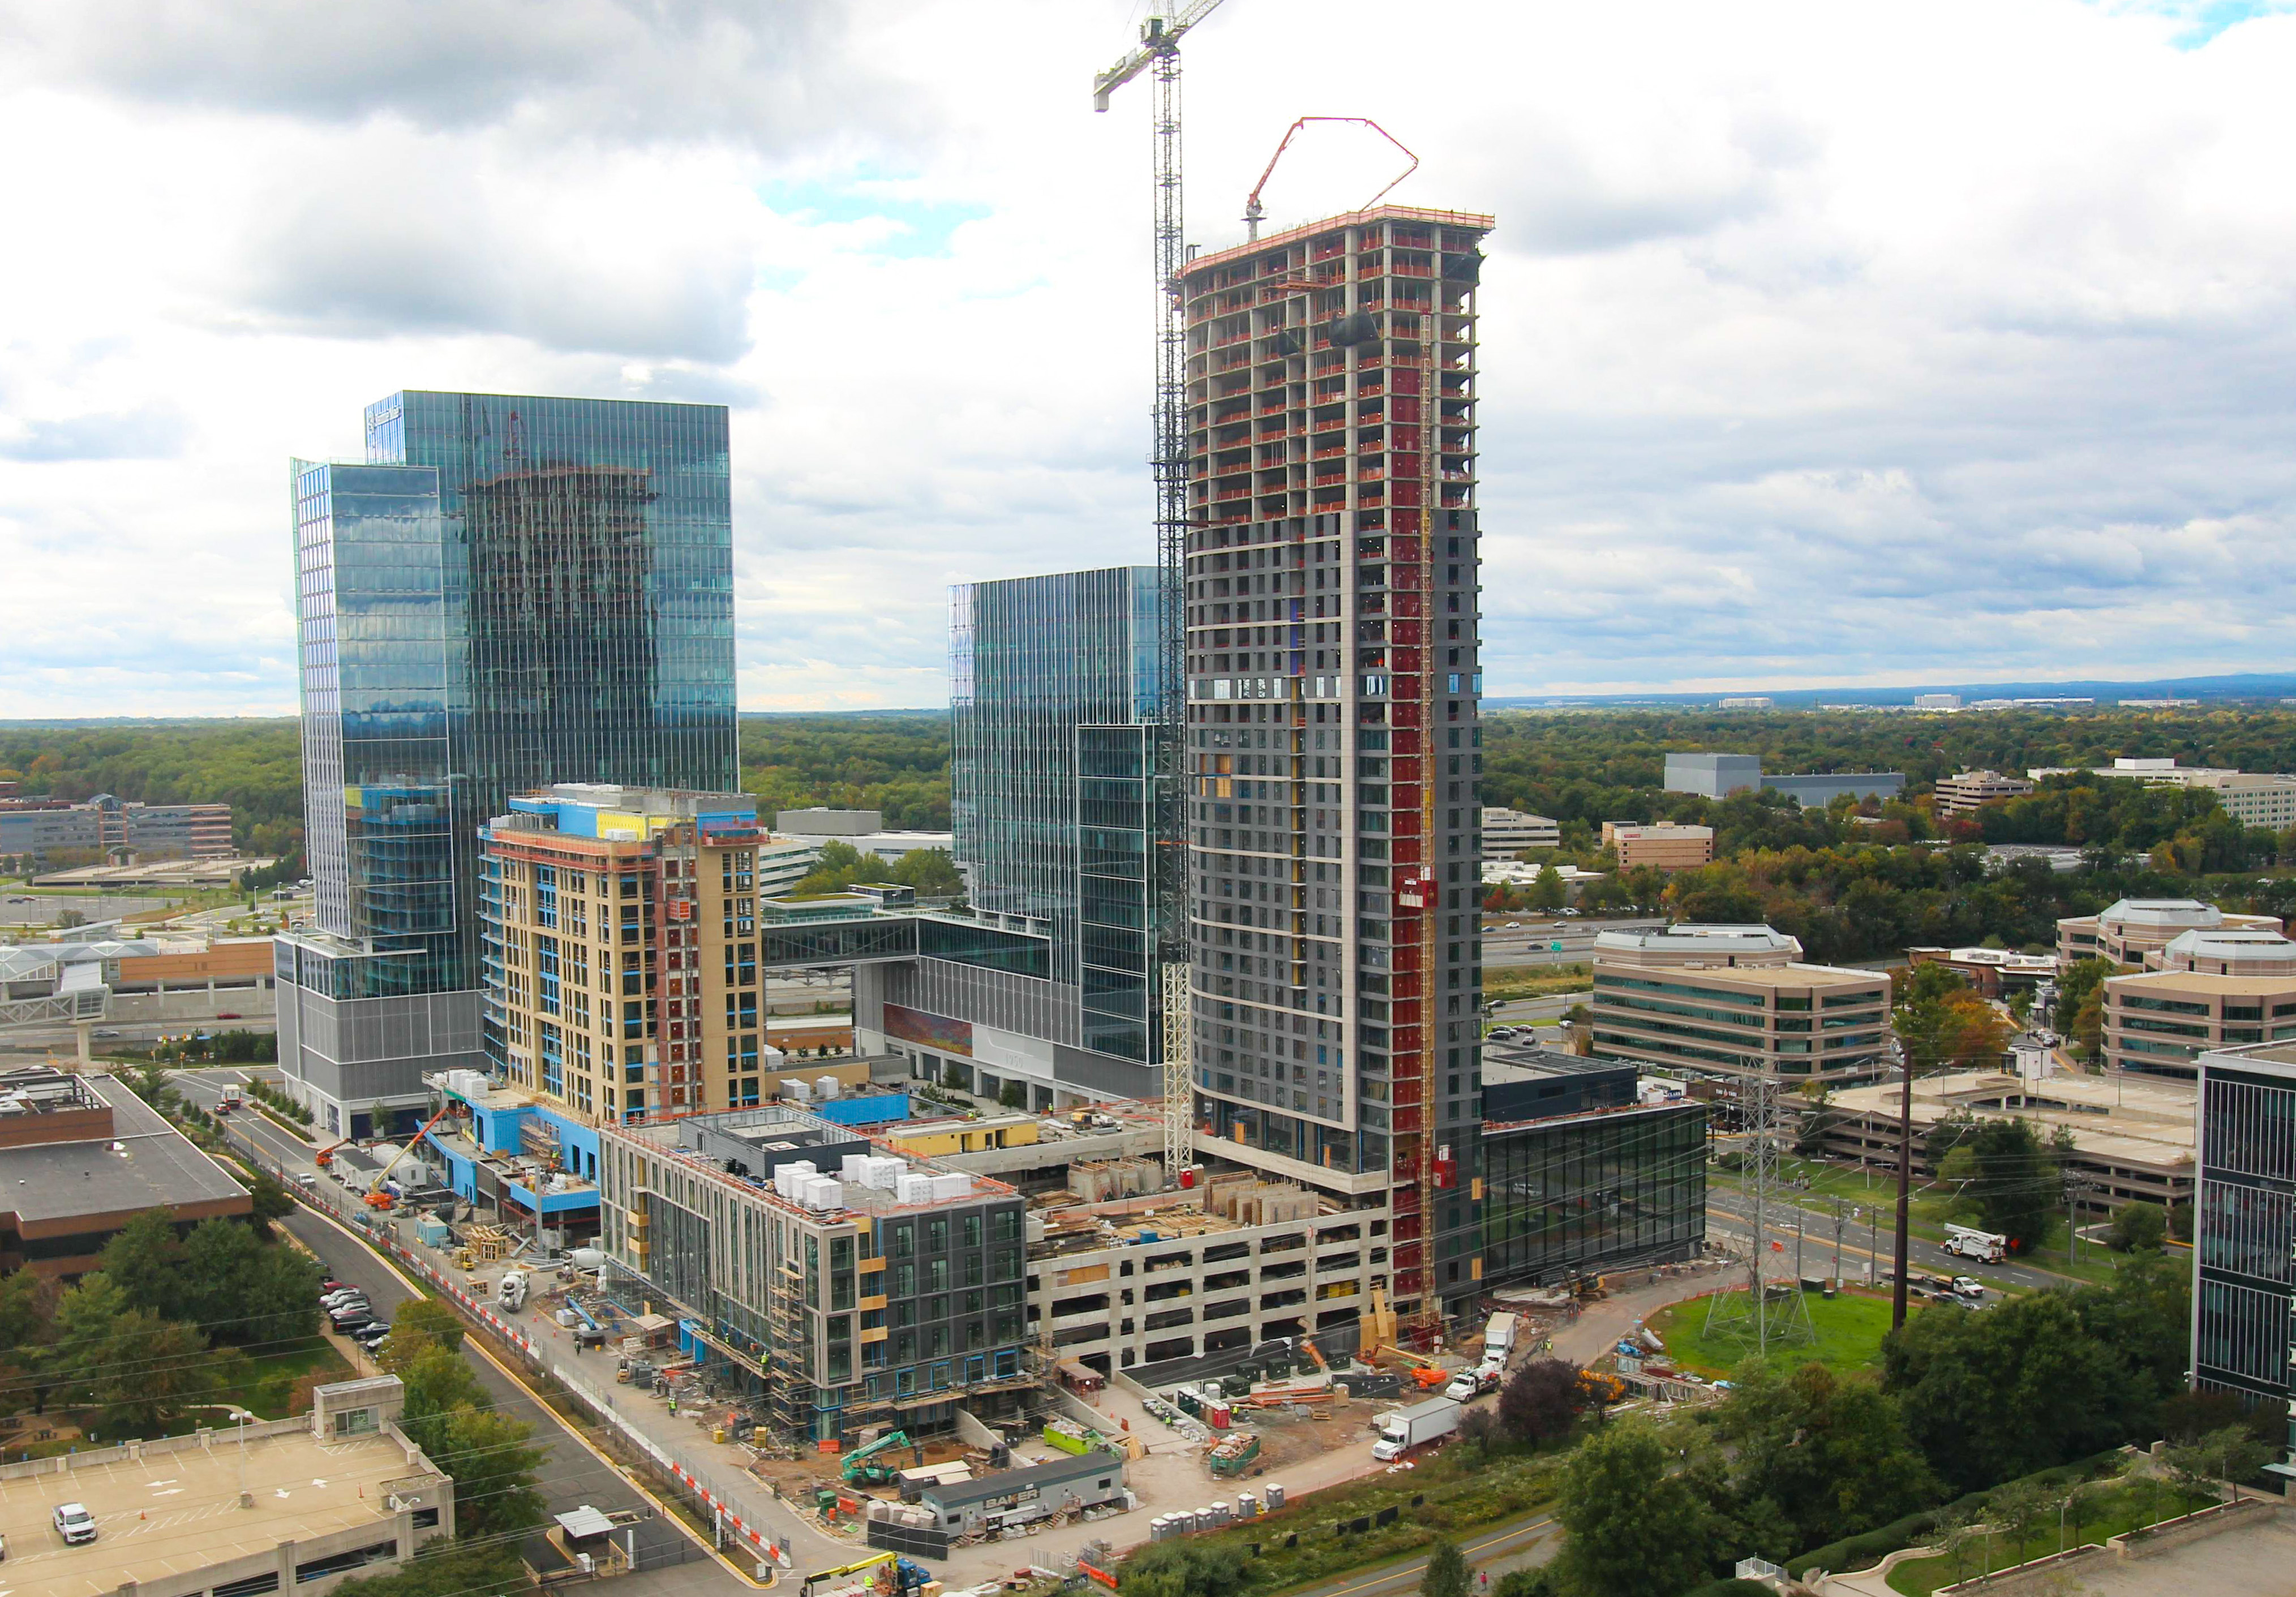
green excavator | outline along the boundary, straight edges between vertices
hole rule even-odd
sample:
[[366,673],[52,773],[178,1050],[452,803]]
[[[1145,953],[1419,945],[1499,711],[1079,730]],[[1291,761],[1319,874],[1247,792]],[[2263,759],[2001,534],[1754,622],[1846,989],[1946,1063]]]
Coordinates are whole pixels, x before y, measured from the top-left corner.
[[841,1472],[843,1480],[849,1485],[882,1485],[890,1482],[900,1465],[892,1462],[877,1462],[882,1455],[899,1448],[914,1446],[915,1451],[914,1462],[921,1465],[922,1461],[922,1446],[913,1443],[905,1431],[895,1429],[857,1448],[844,1459]]

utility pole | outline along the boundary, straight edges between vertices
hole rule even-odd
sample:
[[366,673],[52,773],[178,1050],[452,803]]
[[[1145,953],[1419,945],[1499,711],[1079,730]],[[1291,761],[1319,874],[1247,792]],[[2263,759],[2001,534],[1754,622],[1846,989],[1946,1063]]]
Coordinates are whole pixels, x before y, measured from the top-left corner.
[[1833,1277],[1838,1290],[1841,1282],[1841,1258],[1844,1209],[1841,1200],[1837,1197],[1833,1200],[1835,1224],[1834,1230],[1834,1250]]
[[1896,1041],[1901,1065],[1901,1086],[1897,1204],[1895,1220],[1894,1273],[1892,1297],[1892,1329],[1901,1329],[1906,1321],[1908,1306],[1907,1278],[1909,1268],[1909,1216],[1911,1190],[1913,1054],[1903,1037]]

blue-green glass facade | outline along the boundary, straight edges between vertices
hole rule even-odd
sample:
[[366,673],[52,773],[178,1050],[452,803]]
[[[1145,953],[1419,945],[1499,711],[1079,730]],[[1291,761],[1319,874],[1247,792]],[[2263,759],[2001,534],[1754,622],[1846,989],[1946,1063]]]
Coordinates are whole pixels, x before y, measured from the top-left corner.
[[1121,567],[965,585],[952,590],[952,814],[957,855],[977,911],[1021,919],[1050,933],[1053,980],[1076,991],[1084,1047],[1139,1062],[1155,1056],[1157,929],[1153,862],[1158,844],[1152,784],[1159,725],[1158,573],[1152,567]]
[[514,792],[565,780],[723,791],[737,782],[727,414],[722,406],[407,390],[367,408],[365,463],[294,463],[308,848],[318,889],[318,930],[360,950],[350,970],[330,970],[326,984],[340,998],[450,991],[478,987],[474,888],[478,830]]

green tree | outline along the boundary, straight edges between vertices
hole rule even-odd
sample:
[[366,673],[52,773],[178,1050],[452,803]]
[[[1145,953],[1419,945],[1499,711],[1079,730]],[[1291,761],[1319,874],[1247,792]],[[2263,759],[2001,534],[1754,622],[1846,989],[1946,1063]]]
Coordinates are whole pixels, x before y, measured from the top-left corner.
[[1705,1577],[1712,1562],[1717,1521],[1711,1503],[1684,1474],[1669,1471],[1668,1448],[1654,1424],[1632,1419],[1599,1431],[1570,1454],[1561,1472],[1556,1518],[1569,1533],[1554,1566],[1565,1588],[1579,1597],[1672,1597]]
[[1017,1079],[1008,1078],[1001,1085],[998,1102],[1004,1107],[1015,1110],[1025,1110],[1028,1103],[1028,1089],[1026,1084]]
[[1537,910],[1550,912],[1562,908],[1567,901],[1567,889],[1557,868],[1551,863],[1540,867],[1529,889],[1528,897],[1529,907]]
[[1456,1544],[1447,1537],[1439,1536],[1430,1547],[1418,1590],[1421,1597],[1467,1597],[1470,1583],[1470,1572],[1464,1555]]
[[2089,957],[2077,960],[2061,972],[2057,983],[2054,1022],[2056,1031],[2070,1036],[2076,1032],[2078,1017],[2089,998],[2100,993],[2104,980],[2119,972],[2121,968],[2108,959]]
[[433,1298],[419,1298],[407,1300],[396,1310],[390,1332],[378,1356],[378,1364],[389,1373],[404,1375],[415,1360],[434,1348],[455,1354],[462,1347],[465,1328],[460,1317],[450,1306]]
[[1942,1121],[1927,1143],[1941,1178],[1956,1184],[1959,1202],[1974,1210],[1985,1228],[2008,1237],[2011,1251],[2024,1252],[2039,1244],[2062,1199],[2060,1151],[2044,1143],[2030,1120],[2009,1118]]
[[105,1337],[87,1350],[76,1373],[90,1401],[101,1409],[101,1433],[120,1437],[152,1437],[164,1433],[193,1406],[207,1402],[244,1370],[241,1358],[210,1353],[208,1339],[190,1324],[163,1320],[146,1310],[131,1308],[113,1320]]
[[98,1256],[98,1268],[104,1279],[123,1294],[128,1306],[144,1309],[162,1319],[179,1318],[184,1301],[184,1249],[168,1211],[161,1208],[141,1211],[107,1241]]
[[1907,1430],[1936,1475],[1955,1493],[1969,1492],[2112,1446],[2134,1436],[2156,1398],[2135,1381],[2120,1356],[2084,1327],[2071,1294],[2048,1290],[2008,1302],[1983,1314],[1941,1306],[1917,1314],[1883,1341],[1884,1388],[1898,1398]]
[[1515,1441],[1539,1444],[1567,1434],[1593,1400],[1578,1366],[1557,1358],[1538,1358],[1521,1364],[1501,1388],[1496,1407],[1497,1422],[1505,1436]]
[[896,861],[891,871],[892,881],[913,888],[920,896],[943,897],[961,894],[964,890],[963,878],[947,849],[933,848],[911,850]]
[[1934,1481],[1906,1429],[1901,1409],[1872,1376],[1841,1376],[1815,1362],[1783,1376],[1751,1360],[1736,1375],[1736,1390],[1713,1413],[1716,1433],[1728,1444],[1733,1460],[1733,1495],[1742,1503],[1767,1498],[1792,1527],[1794,1545],[1808,1546],[1850,1536],[1913,1511],[1932,1498]]
[[1119,1571],[1119,1589],[1128,1597],[1237,1597],[1247,1583],[1248,1570],[1242,1553],[1233,1548],[1175,1541],[1142,1545],[1124,1560]]
[[531,1427],[496,1413],[466,1361],[433,1341],[398,1372],[405,1386],[401,1429],[455,1483],[456,1533],[464,1539],[513,1532],[540,1521],[545,1506],[533,1481],[544,1454],[530,1445]]
[[298,1205],[283,1185],[269,1173],[258,1170],[249,1181],[253,1220],[266,1231],[270,1224],[294,1212]]
[[531,1445],[532,1426],[490,1410],[464,1405],[455,1410],[436,1431],[439,1446],[424,1450],[455,1482],[457,1536],[468,1539],[507,1535],[541,1524],[546,1516],[545,1502],[536,1483],[545,1451]]
[[2159,1250],[2164,1244],[2168,1229],[2168,1212],[2161,1205],[2133,1200],[2121,1205],[2114,1213],[2108,1233],[2108,1244],[2114,1251],[2124,1252]]
[[499,1597],[534,1589],[513,1543],[488,1543],[470,1546],[438,1536],[422,1544],[413,1558],[391,1573],[347,1581],[332,1589],[347,1597]]
[[2227,1484],[2236,1499],[2241,1483],[2257,1473],[2276,1453],[2276,1449],[2261,1440],[2245,1425],[2237,1424],[2217,1429],[2186,1444],[2162,1449],[2161,1465],[2190,1496],[2209,1495],[2216,1480]]
[[2065,1500],[2062,1488],[2053,1488],[2042,1481],[2015,1480],[1994,1491],[1987,1500],[1985,1515],[2013,1549],[2003,1560],[2004,1564],[2022,1561],[2038,1552],[2031,1544],[2047,1522],[2054,1520]]

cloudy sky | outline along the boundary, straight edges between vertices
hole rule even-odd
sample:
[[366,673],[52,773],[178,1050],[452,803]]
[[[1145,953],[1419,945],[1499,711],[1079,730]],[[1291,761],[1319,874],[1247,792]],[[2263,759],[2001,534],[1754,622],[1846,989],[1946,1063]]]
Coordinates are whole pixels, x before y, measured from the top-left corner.
[[[1135,36],[1136,0],[389,0],[332,6],[279,0],[0,0],[0,716],[274,713],[293,708],[286,458],[357,454],[360,406],[402,386],[701,399],[733,405],[742,704],[759,710],[941,703],[948,583],[1147,557],[1148,149],[1143,87],[1093,116],[1087,83]],[[1288,122],[1303,112],[1376,117],[1423,159],[1396,199],[1497,215],[1483,296],[1487,688],[1502,694],[2282,670],[2296,577],[2296,5],[2210,0],[1656,0],[1591,7],[1532,0],[1230,0],[1186,45],[1190,239],[1217,248],[1240,238],[1242,199]],[[1367,140],[1319,129],[1269,188],[1278,224],[1351,207],[1389,180],[1394,157]]]

